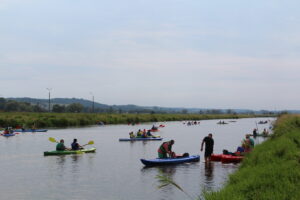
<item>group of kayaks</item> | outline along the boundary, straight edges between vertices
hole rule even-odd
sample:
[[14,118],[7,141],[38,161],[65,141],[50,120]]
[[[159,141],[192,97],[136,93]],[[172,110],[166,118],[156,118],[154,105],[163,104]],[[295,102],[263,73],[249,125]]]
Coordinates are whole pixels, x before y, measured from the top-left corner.
[[150,141],[154,140],[155,141],[159,141],[163,139],[164,138],[156,137],[148,137],[144,138],[140,137],[136,137],[134,138],[119,138],[119,141],[147,141],[152,140]]

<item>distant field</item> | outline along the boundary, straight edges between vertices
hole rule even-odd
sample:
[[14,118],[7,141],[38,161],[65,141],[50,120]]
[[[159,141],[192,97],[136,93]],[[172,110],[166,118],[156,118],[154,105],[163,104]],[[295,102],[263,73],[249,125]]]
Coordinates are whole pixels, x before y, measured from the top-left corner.
[[216,115],[200,114],[103,114],[81,113],[43,113],[21,112],[17,113],[9,112],[2,112],[0,115],[0,126],[3,127],[12,126],[10,127],[22,126],[26,128],[31,128],[34,124],[36,128],[54,127],[58,127],[81,126],[92,125],[96,124],[101,121],[105,124],[126,124],[130,123],[153,122],[175,121],[188,120],[194,120],[217,119],[235,119],[239,118],[260,117],[270,117],[270,115],[245,115],[223,114]]

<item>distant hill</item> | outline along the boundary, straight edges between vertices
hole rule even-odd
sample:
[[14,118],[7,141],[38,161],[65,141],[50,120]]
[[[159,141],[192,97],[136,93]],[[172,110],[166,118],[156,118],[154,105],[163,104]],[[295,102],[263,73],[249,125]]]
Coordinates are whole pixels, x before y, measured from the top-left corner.
[[[278,111],[258,110],[260,111],[245,109],[217,109],[195,108],[173,107],[174,108],[168,107],[146,106],[139,106],[131,104],[127,105],[112,105],[102,104],[94,101],[94,108],[96,112],[114,111],[119,112],[126,112],[149,113],[153,112],[156,113],[209,113],[213,114],[226,113],[236,113],[240,114],[245,113],[257,114],[276,113],[282,112],[283,111]],[[72,98],[52,98],[51,101],[51,107],[55,104],[64,105],[66,106],[73,103],[79,103],[88,109],[91,109],[93,105],[92,101],[84,99]],[[29,103],[33,105],[38,105],[46,109],[48,108],[48,99],[39,99],[33,98],[26,97],[22,98],[7,98],[7,99],[16,101],[21,102],[25,102]],[[285,112],[294,113],[300,113],[300,110],[288,110]]]

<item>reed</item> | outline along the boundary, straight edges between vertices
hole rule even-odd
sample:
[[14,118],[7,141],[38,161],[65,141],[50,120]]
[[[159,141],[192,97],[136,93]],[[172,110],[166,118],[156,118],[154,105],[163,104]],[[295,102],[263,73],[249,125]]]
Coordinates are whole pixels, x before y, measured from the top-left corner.
[[162,114],[115,114],[103,113],[99,114],[87,113],[43,113],[21,112],[0,112],[0,126],[3,127],[9,126],[14,127],[18,126],[29,127],[29,128],[33,126],[40,128],[51,127],[60,127],[81,126],[94,125],[98,122],[102,122],[105,124],[124,124],[131,123],[154,122],[174,121],[189,120],[196,120],[219,119],[235,119],[239,118],[260,117],[268,117],[271,115],[251,115],[243,114],[245,115],[227,114]]

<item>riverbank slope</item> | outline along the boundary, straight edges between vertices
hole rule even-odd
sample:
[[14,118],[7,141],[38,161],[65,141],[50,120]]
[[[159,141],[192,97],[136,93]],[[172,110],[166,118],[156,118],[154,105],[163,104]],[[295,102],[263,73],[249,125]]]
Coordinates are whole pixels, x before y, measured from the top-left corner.
[[13,112],[0,112],[0,126],[3,127],[12,126],[10,127],[22,126],[30,128],[34,125],[34,126],[38,128],[53,127],[60,127],[81,126],[94,125],[99,122],[103,122],[105,124],[122,124],[148,122],[180,121],[183,120],[195,120],[218,119],[234,119],[241,118],[264,117],[275,117],[272,115],[259,115],[237,114],[113,114],[103,113],[99,114],[87,113],[43,113],[21,112],[17,113]]
[[257,146],[254,150],[242,163],[239,170],[230,176],[229,181],[223,189],[217,192],[207,193],[204,195],[206,200],[284,200],[296,200],[300,199],[300,119],[300,115],[283,115],[277,121],[274,130],[274,135],[267,141]]

